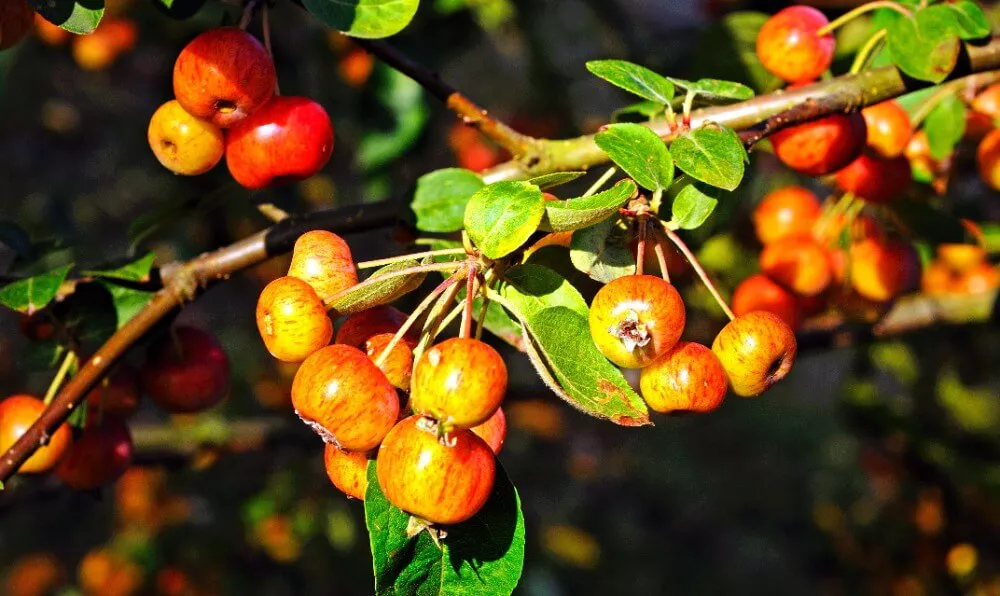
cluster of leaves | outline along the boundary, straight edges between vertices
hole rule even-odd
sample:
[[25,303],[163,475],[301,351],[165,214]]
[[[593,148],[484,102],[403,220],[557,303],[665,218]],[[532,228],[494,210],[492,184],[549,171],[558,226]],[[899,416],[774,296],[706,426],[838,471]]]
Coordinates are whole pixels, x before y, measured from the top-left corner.
[[969,0],[963,0],[955,3],[901,2],[908,7],[902,10],[882,9],[876,13],[875,26],[886,31],[887,53],[892,63],[896,65],[906,74],[914,78],[934,83],[940,83],[954,70],[960,54],[962,40],[977,40],[989,36],[990,28],[982,9],[975,3]]

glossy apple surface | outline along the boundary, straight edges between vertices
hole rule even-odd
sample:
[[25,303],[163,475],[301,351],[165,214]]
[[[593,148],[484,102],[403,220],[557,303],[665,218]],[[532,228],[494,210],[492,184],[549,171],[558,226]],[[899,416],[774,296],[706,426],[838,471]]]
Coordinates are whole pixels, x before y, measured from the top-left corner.
[[316,102],[304,97],[276,96],[261,108],[229,129],[226,135],[226,161],[233,178],[247,189],[259,189],[283,182],[299,181],[312,176],[319,172],[331,157],[334,145],[334,131],[326,110]]

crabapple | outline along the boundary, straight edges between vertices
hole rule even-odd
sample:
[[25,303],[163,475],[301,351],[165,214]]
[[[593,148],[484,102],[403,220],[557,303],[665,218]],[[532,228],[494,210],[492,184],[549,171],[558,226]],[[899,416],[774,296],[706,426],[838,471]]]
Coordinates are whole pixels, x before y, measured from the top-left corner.
[[338,449],[335,445],[327,443],[324,449],[324,464],[328,477],[333,485],[349,497],[364,500],[368,482],[367,473],[368,465],[371,460],[371,455],[366,452],[355,452]]
[[368,451],[377,447],[396,421],[399,411],[399,401],[395,390],[386,377],[362,351],[351,346],[332,344],[321,349],[306,358],[295,375],[292,386],[292,404],[299,417],[327,442],[349,451]]
[[802,296],[816,296],[828,287],[832,278],[831,266],[826,249],[809,235],[795,237],[791,237],[766,245],[760,254],[760,264],[762,272],[774,280]]
[[816,79],[828,69],[832,61],[835,47],[835,40],[831,32],[819,36],[818,31],[830,23],[823,13],[813,7],[797,5],[783,9],[769,18],[760,29],[756,41],[756,51],[762,65],[773,74],[788,82],[804,82]]
[[589,316],[589,326],[592,338],[601,353],[618,366],[625,368],[641,368],[649,364],[673,346],[681,336],[686,322],[686,311],[679,293],[671,284],[658,277],[649,275],[628,275],[613,280],[599,290],[592,301]]
[[802,316],[799,300],[793,294],[764,274],[755,274],[743,280],[734,290],[732,298],[732,310],[737,315],[741,315],[758,310],[770,312],[778,316],[783,320],[793,329],[798,329]]
[[175,173],[183,175],[199,175],[210,171],[222,159],[225,149],[224,137],[221,129],[211,122],[197,118],[186,112],[176,100],[171,100],[160,106],[153,115],[150,121],[147,134],[149,144],[158,161],[165,167]]
[[911,245],[898,241],[882,241],[874,239],[865,239],[850,246],[850,268],[849,273],[851,285],[860,296],[875,302],[884,302],[892,299],[916,285],[920,270],[919,261],[915,251]]
[[744,397],[753,397],[759,395],[786,376],[792,367],[797,351],[797,342],[792,330],[779,316],[763,311],[754,311],[737,317],[728,323],[713,340],[712,350],[718,357],[728,377],[734,393]]
[[[407,314],[394,307],[385,305],[381,305],[346,316],[336,334],[335,343],[344,344],[360,348],[373,336],[385,333],[395,334],[407,319]],[[411,331],[404,335],[403,339],[411,349],[415,348],[419,339],[415,331]]]
[[284,182],[300,181],[315,175],[324,167],[331,157],[334,145],[334,131],[326,110],[319,104],[309,98],[290,96],[275,96],[256,111],[229,128],[226,135],[226,162],[233,179],[248,189],[260,189]]
[[131,464],[133,456],[133,446],[131,434],[123,420],[113,416],[105,416],[99,421],[89,421],[80,435],[72,444],[56,469],[56,475],[69,486],[77,490],[92,490],[115,481]]
[[900,156],[890,159],[885,159],[864,153],[848,165],[836,173],[836,182],[841,189],[869,202],[881,204],[887,203],[906,193],[912,184],[912,174],[910,162],[907,158]]
[[500,452],[504,444],[507,432],[507,428],[506,417],[501,406],[487,421],[469,429],[482,439],[492,450],[496,455]]
[[495,456],[489,446],[472,431],[458,428],[439,438],[434,421],[415,415],[401,421],[389,432],[379,449],[376,461],[377,477],[381,488],[387,499],[398,508],[431,523],[447,525],[459,523],[472,517],[485,505],[493,488],[496,472]]
[[496,350],[484,342],[469,338],[450,338],[431,347],[414,364],[411,385],[410,405],[414,412],[432,417],[448,427],[470,428],[486,421],[496,412],[502,402],[507,386],[507,370],[503,360]]
[[[45,411],[46,407],[42,400],[29,395],[17,394],[0,401],[0,453],[6,453],[41,415]],[[53,468],[65,454],[71,443],[71,432],[68,424],[63,423],[50,435],[47,443],[36,450],[22,465],[19,471],[23,473],[38,473],[47,471]]]
[[333,325],[322,302],[310,284],[296,277],[286,276],[275,279],[266,286],[259,297],[256,310],[257,327],[268,350],[275,358],[287,362],[299,362],[329,343],[333,335]]
[[301,279],[313,287],[320,299],[325,302],[338,293],[358,283],[358,275],[349,245],[337,234],[323,230],[312,230],[301,235],[295,242],[292,258],[287,275]]
[[725,370],[716,354],[706,346],[697,343],[681,341],[640,372],[640,388],[642,396],[651,409],[661,413],[684,412],[709,412],[720,407],[728,388],[728,381]]
[[878,156],[885,159],[895,158],[903,154],[913,134],[913,128],[907,113],[895,100],[888,100],[865,108],[861,112],[865,120],[867,133],[866,144]]
[[154,402],[170,412],[187,413],[202,411],[219,403],[225,395],[229,382],[230,366],[228,357],[214,336],[202,330],[185,326],[178,326],[148,347],[146,362],[141,372],[142,387]]
[[[413,351],[409,344],[404,337],[396,344],[379,367],[384,373],[393,386],[409,392],[413,366]],[[394,337],[395,333],[383,333],[371,336],[365,343],[365,352],[373,361],[377,361],[382,353]]]
[[864,146],[867,133],[864,119],[858,112],[848,114],[834,114],[812,121],[788,127],[778,131],[770,137],[775,154],[786,166],[805,175],[818,176],[834,172],[842,168],[858,157]]
[[30,30],[34,21],[35,13],[34,9],[27,0],[5,0],[0,6],[0,50],[4,50],[18,43]]
[[138,374],[134,368],[127,364],[120,364],[116,370],[87,394],[86,398],[89,412],[96,412],[102,415],[110,415],[125,418],[131,415],[137,409],[141,394]]
[[821,213],[820,201],[813,192],[800,186],[787,186],[770,192],[764,196],[755,208],[752,217],[757,237],[761,243],[766,245],[787,237],[808,234]]
[[984,137],[977,147],[976,158],[978,172],[981,179],[993,190],[1000,190],[1000,129],[995,129]]
[[220,27],[201,33],[185,46],[176,59],[173,72],[174,95],[187,112],[197,117],[209,120],[221,128],[228,128],[260,109],[273,95],[276,83],[276,72],[271,56],[260,42],[249,33],[236,27]]

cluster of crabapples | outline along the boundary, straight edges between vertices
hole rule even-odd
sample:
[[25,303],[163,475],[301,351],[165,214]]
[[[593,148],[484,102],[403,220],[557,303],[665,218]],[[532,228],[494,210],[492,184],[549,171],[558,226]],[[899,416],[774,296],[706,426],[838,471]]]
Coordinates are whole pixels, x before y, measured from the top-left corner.
[[[872,214],[909,193],[915,174],[923,172],[940,192],[946,165],[931,158],[926,132],[915,132],[908,113],[897,102],[889,100],[854,113],[834,114],[778,131],[770,137],[775,156],[793,171],[812,177],[828,176],[841,198],[823,204],[813,192],[801,186],[784,187],[767,194],[755,208],[752,217],[756,234],[763,247],[759,257],[760,273],[743,280],[733,292],[733,311],[740,314],[759,309],[775,313],[795,329],[804,317],[816,314],[833,302],[849,313],[864,315],[921,284],[920,260],[913,245],[887,230]],[[829,68],[835,50],[832,33],[819,34],[829,23],[821,11],[805,6],[792,6],[777,13],[762,26],[757,39],[757,54],[763,66],[794,88],[810,84]],[[954,272],[973,271],[972,283],[949,282],[952,291],[997,288],[997,274],[976,244],[942,245],[943,252],[981,255],[978,260],[971,258]],[[1000,130],[984,133],[981,126],[968,126],[970,134],[984,135],[978,150],[979,171],[986,184],[1000,189]],[[988,89],[973,101],[970,116],[975,124],[984,115],[990,119],[1000,115],[1000,87]]]
[[746,313],[731,320],[717,335],[711,348],[695,342],[680,341],[686,322],[686,309],[680,294],[670,282],[660,277],[641,273],[616,278],[597,291],[590,308],[589,325],[592,338],[601,353],[617,366],[627,369],[640,369],[639,385],[642,396],[652,410],[662,413],[709,412],[720,406],[730,386],[737,395],[748,397],[757,396],[787,375],[794,361],[798,346],[792,329],[774,314],[761,310]]
[[[37,449],[20,468],[19,473],[42,473],[53,471],[67,485],[78,490],[94,490],[113,482],[129,468],[133,458],[133,441],[127,423],[136,411],[144,394],[160,407],[172,413],[194,413],[216,405],[225,396],[229,381],[229,359],[213,335],[194,327],[178,326],[149,346],[143,366],[139,371],[125,363],[119,364],[111,375],[87,394],[80,407],[87,409],[79,429],[64,423],[51,433],[45,444]],[[46,402],[34,396],[19,393],[0,400],[0,453],[5,452],[35,423],[46,409]],[[40,340],[53,333],[53,325],[36,314],[25,318],[21,331],[30,339]]]
[[306,97],[279,95],[276,91],[277,82],[275,66],[269,51],[252,35],[237,27],[222,27],[204,32],[193,39],[178,55],[173,72],[174,99],[162,105],[152,116],[148,130],[148,141],[157,159],[172,172],[183,175],[201,175],[214,168],[224,156],[230,173],[239,184],[250,189],[262,189],[277,183],[304,179],[313,176],[329,161],[334,147],[334,131],[328,114],[320,104]]
[[[325,303],[359,282],[350,248],[341,237],[326,231],[310,231],[297,238],[287,276],[270,281],[257,300],[256,321],[265,346],[274,357],[285,362],[301,362],[292,383],[292,404],[298,416],[326,442],[325,463],[331,482],[349,496],[364,500],[369,460],[375,459],[378,482],[390,503],[426,522],[451,525],[468,519],[481,509],[491,492],[496,470],[494,455],[502,447],[507,427],[501,405],[507,387],[507,369],[500,355],[485,342],[465,337],[450,338],[431,346],[415,358],[419,338],[406,331],[407,315],[391,306],[378,306],[346,316],[335,337]],[[397,389],[410,395],[403,408]]]

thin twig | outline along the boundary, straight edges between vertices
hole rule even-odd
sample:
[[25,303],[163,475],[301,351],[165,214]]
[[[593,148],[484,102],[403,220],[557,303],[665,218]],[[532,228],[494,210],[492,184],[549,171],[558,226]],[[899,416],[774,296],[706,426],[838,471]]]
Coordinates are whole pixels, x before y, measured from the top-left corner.
[[682,239],[671,229],[667,225],[662,226],[663,231],[685,257],[726,315],[731,320],[735,319],[735,315],[695,256],[690,250]]
[[428,257],[432,257],[456,255],[462,255],[466,254],[466,248],[452,248],[448,249],[444,249],[427,251],[415,253],[411,253],[385,258],[360,262],[356,264],[356,268],[360,270],[363,269],[380,267],[405,260],[420,259]]

